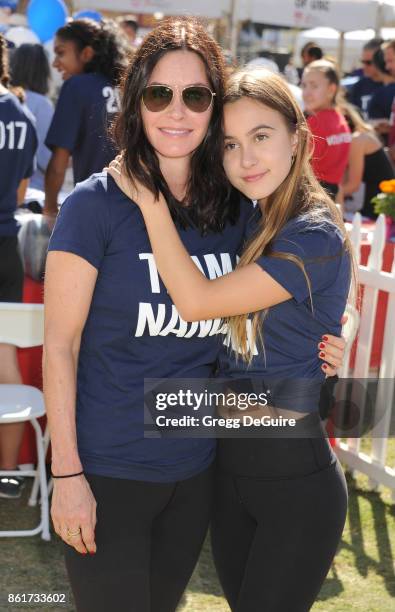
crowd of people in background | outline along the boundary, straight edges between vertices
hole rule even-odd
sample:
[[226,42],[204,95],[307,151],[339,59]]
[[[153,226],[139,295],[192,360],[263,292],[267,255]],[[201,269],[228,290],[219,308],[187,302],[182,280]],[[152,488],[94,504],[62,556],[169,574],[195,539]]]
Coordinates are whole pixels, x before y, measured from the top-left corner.
[[[5,39],[0,33],[0,158],[2,170],[0,178],[0,301],[22,301],[23,269],[17,246],[18,225],[14,217],[17,206],[24,205],[27,183],[42,195],[38,209],[49,217],[56,215],[67,169],[72,165],[74,184],[87,179],[92,173],[99,172],[115,157],[116,149],[108,131],[121,106],[117,87],[124,69],[141,43],[137,18],[131,15],[113,21],[72,20],[58,30],[55,38],[53,67],[61,74],[63,85],[55,96],[50,91],[50,67],[46,51],[41,44],[25,44],[8,50]],[[380,181],[394,178],[395,144],[395,41],[387,42],[375,37],[361,49],[361,69],[356,72],[357,82],[345,89],[335,60],[327,56],[316,42],[309,42],[303,47],[297,76],[299,83],[288,84],[305,114],[314,139],[312,165],[315,175],[334,200],[343,205],[345,213],[360,210],[365,217],[375,219],[371,198],[378,193]],[[0,469],[15,469],[23,430],[22,425],[0,428]],[[0,344],[1,373],[0,382],[16,383],[21,381],[15,352],[5,345]],[[19,497],[23,484],[23,478],[1,478],[0,497]],[[275,62],[263,54],[250,65],[280,72]],[[236,69],[238,63],[228,50],[223,50],[228,75]]]

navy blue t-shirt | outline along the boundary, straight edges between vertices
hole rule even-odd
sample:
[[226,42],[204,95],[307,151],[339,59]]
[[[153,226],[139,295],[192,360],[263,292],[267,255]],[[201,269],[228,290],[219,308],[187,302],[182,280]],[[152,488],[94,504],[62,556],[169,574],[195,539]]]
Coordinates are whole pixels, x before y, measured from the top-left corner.
[[373,95],[378,89],[382,87],[382,83],[374,81],[371,78],[363,77],[353,86],[350,92],[350,102],[356,106],[361,109],[365,116],[367,116],[368,105]]
[[35,168],[34,159],[37,147],[37,138],[33,120],[30,114],[13,94],[9,93],[0,96],[0,236],[10,236],[18,234],[18,224],[14,218],[14,214],[17,206],[17,191],[21,181],[32,176]]
[[[76,415],[77,423],[78,448],[85,471],[105,476],[151,481],[172,482],[192,476],[209,465],[214,456],[215,439],[143,438],[143,390],[145,378],[191,378],[206,379],[211,376],[222,342],[217,334],[222,326],[221,320],[186,323],[180,318],[158,274],[141,211],[119,189],[111,177],[102,172],[79,184],[62,205],[48,249],[72,252],[85,259],[99,271],[88,318],[82,336],[78,367]],[[195,262],[208,277],[212,278],[231,271],[245,235],[246,219],[252,210],[252,204],[243,202],[239,222],[227,226],[222,233],[211,233],[203,237],[195,228],[180,229],[180,237]]]
[[395,82],[387,85],[383,85],[374,92],[369,102],[367,111],[369,119],[379,119],[384,118],[389,119],[391,114],[393,100],[395,96]]
[[350,260],[343,243],[343,238],[339,229],[329,221],[323,225],[315,226],[299,217],[289,221],[273,244],[273,250],[298,256],[303,262],[311,284],[312,306],[310,299],[309,288],[302,270],[293,261],[267,256],[259,257],[256,263],[291,294],[292,298],[270,308],[263,322],[263,336],[264,348],[257,342],[256,353],[247,371],[242,359],[235,360],[235,353],[224,347],[220,355],[218,376],[234,378],[250,377],[255,380],[262,379],[266,388],[271,390],[270,402],[275,406],[306,412],[317,410],[321,385],[325,377],[321,369],[322,362],[319,358],[317,345],[322,335],[328,333],[339,336],[341,332],[340,320],[344,312],[350,286]]
[[45,142],[46,146],[50,148],[59,147],[69,150],[72,156],[74,179],[75,183],[83,181],[93,173],[100,172],[116,156],[116,150],[108,133],[109,122],[113,120],[120,108],[119,93],[104,75],[93,73],[74,75],[65,82],[61,89],[51,124]]

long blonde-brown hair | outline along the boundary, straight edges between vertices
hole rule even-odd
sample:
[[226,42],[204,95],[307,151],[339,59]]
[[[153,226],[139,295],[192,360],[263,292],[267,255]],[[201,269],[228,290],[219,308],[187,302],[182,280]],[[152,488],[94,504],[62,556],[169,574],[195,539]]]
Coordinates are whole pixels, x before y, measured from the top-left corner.
[[[256,101],[280,113],[290,133],[297,134],[297,143],[293,161],[289,173],[282,183],[266,200],[264,214],[254,234],[245,246],[238,267],[245,266],[255,261],[262,255],[284,259],[294,262],[303,272],[309,289],[311,305],[313,309],[310,281],[302,260],[293,254],[273,251],[273,242],[290,219],[301,216],[314,225],[333,223],[339,228],[344,238],[345,248],[349,253],[352,262],[352,247],[344,226],[341,213],[314,176],[309,162],[312,150],[311,134],[302,111],[282,77],[262,69],[256,70],[241,69],[229,78],[225,95],[225,104],[230,104],[246,97]],[[262,342],[262,321],[269,310],[263,310],[253,314],[252,318],[251,335],[247,334],[247,322],[249,315],[239,315],[230,317],[227,321],[233,346],[241,353],[247,362],[251,362],[255,343],[258,338]]]

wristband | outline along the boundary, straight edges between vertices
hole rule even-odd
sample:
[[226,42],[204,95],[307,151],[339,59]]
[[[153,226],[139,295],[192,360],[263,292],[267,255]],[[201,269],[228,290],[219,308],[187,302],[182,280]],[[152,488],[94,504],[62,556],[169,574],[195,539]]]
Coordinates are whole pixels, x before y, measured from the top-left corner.
[[84,471],[78,472],[78,473],[62,475],[54,475],[51,469],[51,474],[52,478],[56,479],[69,478],[77,476],[84,474]]

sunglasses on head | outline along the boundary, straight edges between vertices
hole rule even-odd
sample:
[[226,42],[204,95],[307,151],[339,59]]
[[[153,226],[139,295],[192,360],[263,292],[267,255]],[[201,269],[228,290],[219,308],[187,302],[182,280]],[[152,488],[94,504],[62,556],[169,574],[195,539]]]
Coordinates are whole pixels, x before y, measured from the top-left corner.
[[[201,113],[206,111],[211,106],[215,93],[211,91],[209,87],[197,85],[195,86],[188,86],[181,90],[181,95],[183,102],[188,109],[194,112]],[[143,102],[147,110],[151,112],[158,112],[162,111],[170,105],[174,95],[174,91],[170,86],[162,85],[150,85],[144,88],[142,95]]]

